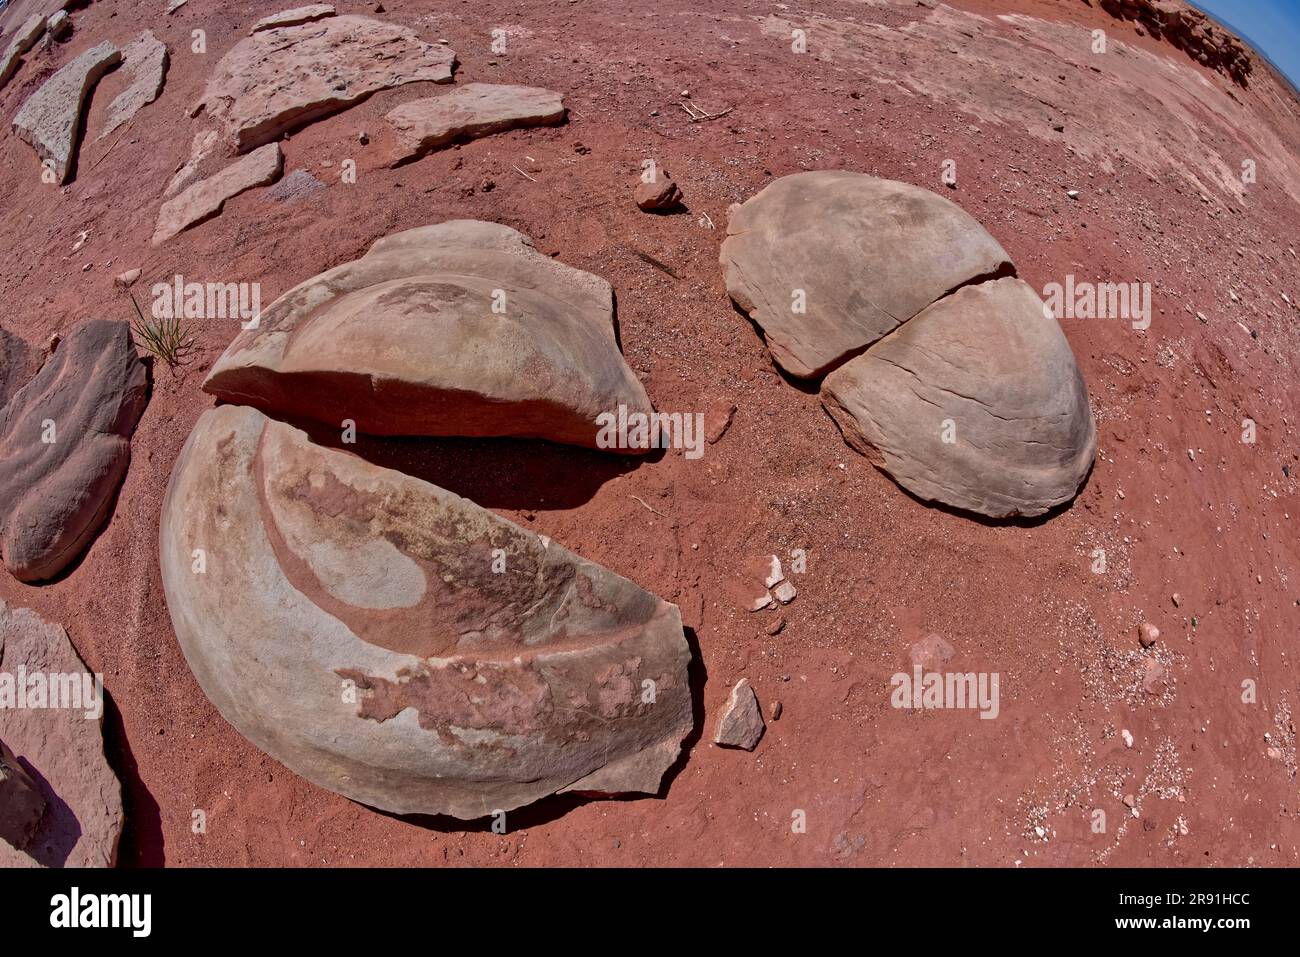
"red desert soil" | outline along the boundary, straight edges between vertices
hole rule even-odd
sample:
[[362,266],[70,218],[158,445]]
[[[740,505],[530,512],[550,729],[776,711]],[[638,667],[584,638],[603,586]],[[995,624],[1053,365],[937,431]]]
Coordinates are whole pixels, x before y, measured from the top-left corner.
[[[197,417],[214,403],[198,386],[237,329],[233,321],[199,322],[196,361],[175,373],[159,367],[112,521],[69,574],[36,588],[0,573],[0,597],[61,623],[111,696],[105,737],[127,793],[122,863],[185,865],[1296,865],[1299,861],[1294,711],[1300,701],[1297,374],[1300,275],[1300,103],[1262,63],[1246,89],[1082,1],[960,0],[950,7],[896,0],[775,4],[664,0],[649,11],[620,3],[385,0],[381,17],[448,40],[462,62],[455,81],[527,83],[563,91],[571,113],[567,125],[488,136],[395,170],[369,170],[358,137],[398,103],[439,91],[429,83],[386,92],[284,139],[285,171],[306,168],[329,187],[288,203],[255,189],[228,202],[220,217],[151,248],[162,190],[207,119],[187,117],[216,61],[276,4],[194,0],[168,18],[126,0],[100,0],[75,13],[74,39],[28,59],[3,92],[0,275],[7,327],[37,346],[89,319],[134,314],[112,276],[139,265],[138,299],[178,272],[191,281],[261,282],[263,303],[393,231],[457,217],[505,223],[533,237],[539,249],[615,284],[623,350],[661,411],[705,411],[718,398],[738,405],[731,429],[697,461],[674,450],[648,462],[524,441],[392,442],[372,454],[469,497],[678,603],[698,642],[705,732],[657,800],[552,799],[510,815],[510,831],[383,815],[306,782],[243,740],[205,699],[179,651],[164,603],[157,560],[159,507],[172,464]],[[1120,320],[1062,319],[1093,398],[1101,453],[1077,501],[1043,521],[992,525],[918,503],[844,444],[815,393],[776,372],[754,327],[730,305],[717,259],[729,208],[778,176],[806,169],[854,169],[942,191],[987,226],[1032,285],[1078,280],[1152,282],[1153,323],[1143,332]],[[110,73],[93,94],[76,179],[63,188],[42,184],[36,155],[7,128],[24,99],[62,62],[101,39],[127,42],[148,26],[172,49],[165,92],[115,137],[95,138],[125,77]],[[955,646],[950,669],[1001,674],[1001,715],[892,709],[889,680],[927,632]],[[780,611],[738,611],[726,583],[754,555],[808,553],[795,601]],[[738,678],[749,677],[765,710],[784,708],[754,753],[711,745],[717,714]],[[649,216],[632,199],[643,157],[669,169],[690,211]],[[1142,690],[1143,660],[1153,653],[1169,673],[1162,695]],[[727,116],[693,124],[679,104],[688,89],[691,104]],[[1144,619],[1162,630],[1151,654],[1136,639]],[[1091,54],[1091,29],[1106,29],[1111,52]],[[943,160],[957,161],[958,190],[941,185]],[[794,27],[808,29],[808,54],[790,52]],[[374,4],[335,0],[340,13],[370,13]],[[189,52],[194,28],[207,31],[207,54]],[[355,185],[339,182],[346,158],[362,169]],[[489,50],[496,27],[508,30],[506,54]],[[1257,161],[1257,183],[1240,182],[1242,160]],[[1258,442],[1242,443],[1243,418],[1258,423]],[[1093,549],[1105,548],[1107,572],[1093,574]],[[207,833],[191,832],[194,809],[206,811]],[[1092,833],[1093,809],[1107,812],[1106,833]],[[806,833],[791,832],[794,810],[806,812]]]

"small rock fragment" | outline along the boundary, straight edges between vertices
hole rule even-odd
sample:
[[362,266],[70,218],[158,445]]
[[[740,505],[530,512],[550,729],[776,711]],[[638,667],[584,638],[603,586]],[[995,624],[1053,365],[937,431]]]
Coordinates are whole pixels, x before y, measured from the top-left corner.
[[1134,744],[1134,738],[1130,731],[1124,728],[1121,732],[1121,737],[1125,744],[1126,748],[1132,748]]
[[725,434],[731,423],[737,407],[734,403],[726,399],[717,399],[706,412],[704,421],[706,441],[710,444],[715,444]]
[[115,284],[121,287],[129,287],[141,276],[141,268],[133,268],[117,275],[114,280]]
[[673,209],[680,205],[684,195],[665,169],[655,166],[653,179],[649,181],[643,179],[639,180],[634,196],[637,206],[644,211],[661,211]]
[[226,201],[249,189],[274,182],[281,174],[283,157],[278,143],[272,143],[255,150],[209,178],[191,186],[179,195],[163,203],[151,245],[157,246],[183,231],[220,213]]
[[773,702],[770,711],[772,720],[775,721],[779,720],[783,712],[783,705],[781,701],[778,700]]
[[1181,604],[1181,598],[1178,592],[1174,592],[1171,597],[1172,602],[1175,607],[1179,607]]
[[1167,688],[1167,684],[1165,680],[1165,669],[1154,657],[1145,659],[1143,666],[1142,688],[1146,693],[1157,696],[1163,695]]
[[719,746],[741,748],[752,752],[766,730],[758,700],[747,678],[741,679],[733,688],[718,724],[714,740]]
[[774,636],[780,633],[784,628],[786,623],[783,616],[779,616],[774,620],[768,624],[765,630],[768,635]]
[[783,604],[788,604],[796,597],[797,592],[793,584],[787,580],[780,583],[773,589],[774,596]]
[[70,37],[73,31],[73,22],[65,10],[57,10],[49,19],[47,23],[47,32],[54,40],[62,41]]
[[1149,622],[1144,622],[1139,626],[1138,635],[1140,643],[1144,648],[1150,647],[1158,641],[1160,634],[1159,629],[1153,624]]

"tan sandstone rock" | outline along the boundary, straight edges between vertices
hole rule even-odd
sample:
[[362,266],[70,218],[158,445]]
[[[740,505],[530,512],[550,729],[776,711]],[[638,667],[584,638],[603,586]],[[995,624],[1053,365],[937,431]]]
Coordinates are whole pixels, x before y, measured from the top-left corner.
[[39,372],[18,391],[0,412],[0,556],[15,578],[27,582],[49,579],[67,567],[80,553],[107,518],[130,458],[130,439],[147,399],[147,371],[138,356],[127,323],[96,319],[75,329],[44,363]]
[[756,694],[747,679],[741,679],[732,689],[716,728],[714,740],[719,746],[739,748],[751,751],[757,746],[765,730],[765,724]]
[[410,28],[350,14],[297,25],[257,31],[234,46],[217,64],[206,88],[203,100],[210,114],[223,125],[228,139],[241,154],[278,139],[284,133],[358,103],[378,91],[420,81],[451,82],[455,53],[447,48],[422,42]]
[[690,656],[678,609],[612,573],[441,488],[310,442],[303,433],[247,407],[227,405],[203,414],[176,463],[163,505],[160,535],[162,578],[176,635],[198,682],[223,715],[252,742],[304,777],[362,803],[393,812],[479,818],[565,790],[655,793],[693,723],[687,672]]
[[720,256],[730,296],[762,330],[774,360],[795,377],[818,377],[879,339],[961,284],[1009,269],[1008,255],[980,224],[952,202],[919,187],[851,172],[819,171],[782,176],[732,212]]
[[1096,433],[1085,386],[1063,332],[1031,287],[1016,278],[1004,278],[967,287],[936,303],[824,379],[822,400],[849,443],[916,496],[996,518],[1039,515],[1073,497],[1088,474],[1096,453]]
[[267,185],[279,178],[283,167],[283,156],[278,143],[271,143],[239,159],[213,176],[192,185],[181,193],[163,203],[151,243],[157,246],[184,230],[201,223],[220,213],[226,201],[254,187]]
[[264,30],[297,25],[335,15],[335,7],[328,4],[312,4],[282,11],[263,18],[255,23],[250,33]]
[[34,14],[21,24],[15,31],[4,53],[0,58],[0,88],[3,88],[16,72],[21,63],[21,58],[36,44],[46,27],[47,17],[43,14]]
[[459,220],[398,233],[378,240],[362,258],[327,271],[290,290],[263,311],[257,328],[241,331],[214,366],[203,389],[227,401],[253,405],[277,415],[304,416],[337,427],[350,419],[360,432],[381,435],[521,436],[596,447],[599,415],[626,406],[631,413],[652,411],[643,387],[624,361],[614,335],[612,291],[606,280],[562,264],[536,251],[526,236],[500,224]]
[[49,160],[59,184],[65,182],[75,167],[75,151],[86,98],[100,78],[121,61],[121,53],[112,43],[103,42],[81,54],[63,66],[26,100],[13,121],[13,128],[19,137],[31,145],[43,161]]
[[[124,822],[120,782],[105,758],[103,736],[103,697],[88,669],[61,626],[46,621],[30,609],[11,606],[0,600],[0,701],[17,690],[16,677],[21,673],[28,678],[28,705],[37,688],[30,679],[37,674],[46,688],[45,707],[14,708],[12,701],[0,714],[0,727],[6,748],[28,769],[45,803],[45,812],[21,848],[0,840],[0,867],[113,867]],[[57,676],[57,690],[50,691],[49,675]],[[49,707],[52,702],[76,707]]]
[[123,68],[129,78],[129,86],[113,100],[109,107],[108,117],[99,138],[103,139],[129,120],[145,106],[157,99],[163,87],[169,63],[169,55],[166,45],[155,37],[150,31],[146,31],[122,50]]
[[388,152],[390,165],[401,165],[454,141],[481,137],[513,128],[555,124],[564,119],[565,111],[562,94],[538,87],[477,83],[470,83],[444,94],[403,103],[386,115],[385,119],[392,128],[395,144]]

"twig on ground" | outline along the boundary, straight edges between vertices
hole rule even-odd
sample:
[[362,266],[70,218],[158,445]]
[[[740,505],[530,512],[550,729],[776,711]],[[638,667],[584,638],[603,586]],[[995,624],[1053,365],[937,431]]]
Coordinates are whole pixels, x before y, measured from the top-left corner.
[[653,513],[661,516],[662,517],[668,517],[668,516],[649,505],[642,499],[635,495],[628,496]]

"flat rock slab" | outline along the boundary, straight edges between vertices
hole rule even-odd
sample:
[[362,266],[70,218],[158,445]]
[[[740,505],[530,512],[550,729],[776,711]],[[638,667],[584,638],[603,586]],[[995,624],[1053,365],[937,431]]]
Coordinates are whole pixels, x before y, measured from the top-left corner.
[[[678,609],[617,575],[444,489],[309,441],[304,433],[245,406],[223,405],[200,417],[174,468],[162,509],[159,555],[167,603],[180,645],[201,687],[223,716],[253,743],[308,780],[365,804],[399,814],[424,813],[476,819],[563,791],[655,793],[693,724],[688,674],[690,655]],[[196,573],[193,552],[201,547],[210,558]]]
[[1031,287],[1016,278],[1005,278],[964,288],[931,307],[824,379],[821,398],[849,443],[916,496],[996,518],[1039,515],[1073,498],[1090,470],[1096,451],[1096,432],[1085,385],[1063,332]]
[[558,124],[566,114],[562,94],[542,88],[512,85],[470,83],[444,94],[403,103],[384,117],[393,131],[395,142],[390,154],[390,165],[398,165],[415,159],[433,150],[459,140],[481,137],[514,128]]
[[145,106],[154,101],[162,91],[169,63],[167,46],[147,30],[134,41],[126,46],[123,51],[124,71],[129,75],[129,86],[113,100],[109,107],[108,118],[99,138],[103,139],[127,122]]
[[4,53],[0,58],[0,88],[3,88],[16,72],[21,63],[21,59],[37,42],[46,28],[47,18],[44,14],[37,14],[30,17],[20,25],[13,35]]
[[[612,288],[604,279],[564,265],[536,251],[526,236],[503,225],[469,220],[457,220],[394,234],[377,241],[362,258],[329,270],[293,288],[263,310],[258,328],[241,331],[210,371],[203,389],[227,401],[252,405],[276,415],[305,417],[335,426],[352,419],[359,431],[379,435],[532,437],[597,448],[600,415],[652,411],[644,389],[621,355],[614,333]],[[643,449],[616,449],[629,454],[644,454]]]
[[410,28],[349,14],[299,25],[257,31],[237,44],[219,61],[206,87],[204,101],[210,114],[220,122],[237,151],[243,153],[278,139],[283,133],[358,103],[378,91],[420,81],[450,82],[456,54],[446,47],[422,42]]
[[[77,703],[77,707],[6,708],[2,713],[4,743],[41,792],[47,807],[33,835],[22,850],[0,840],[0,867],[113,867],[124,822],[120,782],[104,756],[102,700],[97,690],[86,695],[88,670],[61,626],[45,621],[32,610],[0,603],[0,695],[7,685],[15,694],[19,670],[28,680],[28,704],[35,692],[31,676],[40,675],[47,686],[46,703]],[[49,675],[59,675],[60,692],[52,697],[48,693]],[[80,695],[74,699],[71,689],[74,679]],[[98,709],[89,706],[93,697],[100,702]]]
[[717,725],[714,740],[720,746],[738,748],[751,751],[757,746],[765,731],[765,724],[756,694],[747,679],[741,679],[733,688]]
[[65,182],[75,165],[74,153],[80,128],[85,100],[100,78],[121,61],[121,52],[111,43],[103,42],[79,55],[61,68],[26,100],[13,121],[13,127],[18,136],[33,147],[42,161],[50,161],[59,184]]
[[163,203],[152,241],[153,246],[159,245],[176,235],[219,214],[228,200],[252,188],[267,185],[279,178],[283,167],[283,155],[278,143],[271,143],[248,154],[212,176],[190,186],[178,195]]
[[919,187],[852,172],[818,171],[782,176],[732,212],[720,255],[729,295],[762,330],[774,360],[792,375],[803,378],[820,376],[879,339],[958,286],[1011,268],[1007,254],[979,223],[952,202]]
[[327,4],[312,4],[291,9],[267,16],[255,23],[250,33],[271,29],[298,25],[336,15],[334,6]]
[[72,563],[106,520],[130,459],[130,439],[147,399],[147,370],[139,358],[127,323],[96,319],[74,330],[0,412],[0,558],[17,579],[30,582],[50,579]]

